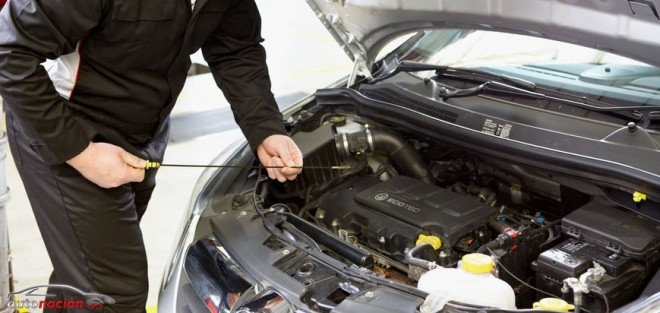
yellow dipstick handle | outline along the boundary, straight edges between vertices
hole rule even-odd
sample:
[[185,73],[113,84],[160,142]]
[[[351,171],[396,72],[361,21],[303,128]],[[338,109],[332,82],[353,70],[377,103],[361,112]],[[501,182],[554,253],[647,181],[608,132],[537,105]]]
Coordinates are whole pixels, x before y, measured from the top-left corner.
[[147,170],[153,168],[158,168],[162,165],[161,164],[160,162],[152,161],[146,161],[146,164],[145,169]]

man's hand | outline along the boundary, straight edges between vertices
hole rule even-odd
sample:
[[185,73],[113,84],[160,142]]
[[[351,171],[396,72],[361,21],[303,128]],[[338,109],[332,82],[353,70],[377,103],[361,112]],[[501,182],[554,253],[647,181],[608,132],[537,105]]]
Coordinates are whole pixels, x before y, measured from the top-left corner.
[[[290,137],[282,135],[271,135],[264,140],[257,148],[257,155],[262,164],[266,166],[303,166],[303,161],[302,154],[301,152],[295,143]],[[281,182],[295,179],[302,169],[298,168],[285,167],[283,168],[268,168],[267,170],[268,174],[271,179],[276,179]]]
[[113,188],[131,182],[141,182],[144,178],[146,161],[129,153],[120,147],[106,143],[99,143],[91,142],[89,146],[78,155],[67,161],[67,163],[78,171],[86,178],[97,185],[104,188]]

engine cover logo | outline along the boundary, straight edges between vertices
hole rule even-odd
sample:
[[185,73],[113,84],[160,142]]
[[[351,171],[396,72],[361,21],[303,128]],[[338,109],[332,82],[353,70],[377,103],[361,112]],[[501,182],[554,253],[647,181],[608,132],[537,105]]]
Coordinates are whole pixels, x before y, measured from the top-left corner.
[[402,208],[413,213],[418,213],[422,210],[415,206],[409,204],[403,201],[397,199],[385,192],[380,192],[373,195],[373,199],[379,202],[384,202],[389,207],[394,206]]
[[416,207],[391,197],[385,201],[396,206],[404,209],[413,213],[418,213],[422,210],[420,208]]
[[389,195],[386,193],[379,193],[375,195],[374,198],[377,201],[383,201],[389,198]]

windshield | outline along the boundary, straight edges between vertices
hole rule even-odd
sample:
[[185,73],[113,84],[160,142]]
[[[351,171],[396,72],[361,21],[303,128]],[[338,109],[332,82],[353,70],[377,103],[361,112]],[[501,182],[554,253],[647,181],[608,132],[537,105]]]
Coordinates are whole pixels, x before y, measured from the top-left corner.
[[[406,51],[395,51],[402,59],[430,64],[479,69],[521,78],[534,82],[541,86],[595,100],[605,101],[623,106],[660,105],[660,69],[656,67],[604,51],[567,43],[537,37],[481,30],[444,29],[426,31],[411,37],[417,40],[410,50],[409,43],[404,45]],[[432,75],[432,72],[418,72],[418,75]]]

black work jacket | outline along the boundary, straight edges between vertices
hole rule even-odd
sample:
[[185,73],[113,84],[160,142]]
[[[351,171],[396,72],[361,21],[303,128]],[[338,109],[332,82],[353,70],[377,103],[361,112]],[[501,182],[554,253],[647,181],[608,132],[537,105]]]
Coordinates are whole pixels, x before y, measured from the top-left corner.
[[[282,118],[270,89],[270,81],[260,35],[261,21],[254,0],[197,0],[192,11],[189,0],[10,0],[0,14],[0,94],[9,106],[10,126],[25,136],[48,164],[60,164],[80,153],[91,141],[111,142],[139,155],[149,145],[159,146],[154,155],[142,156],[158,159],[164,150],[169,124],[168,116],[185,82],[190,64],[189,55],[201,48],[215,79],[231,106],[236,120],[253,148],[269,135],[286,133],[282,124]],[[42,64],[46,59],[57,60],[46,68]]]

